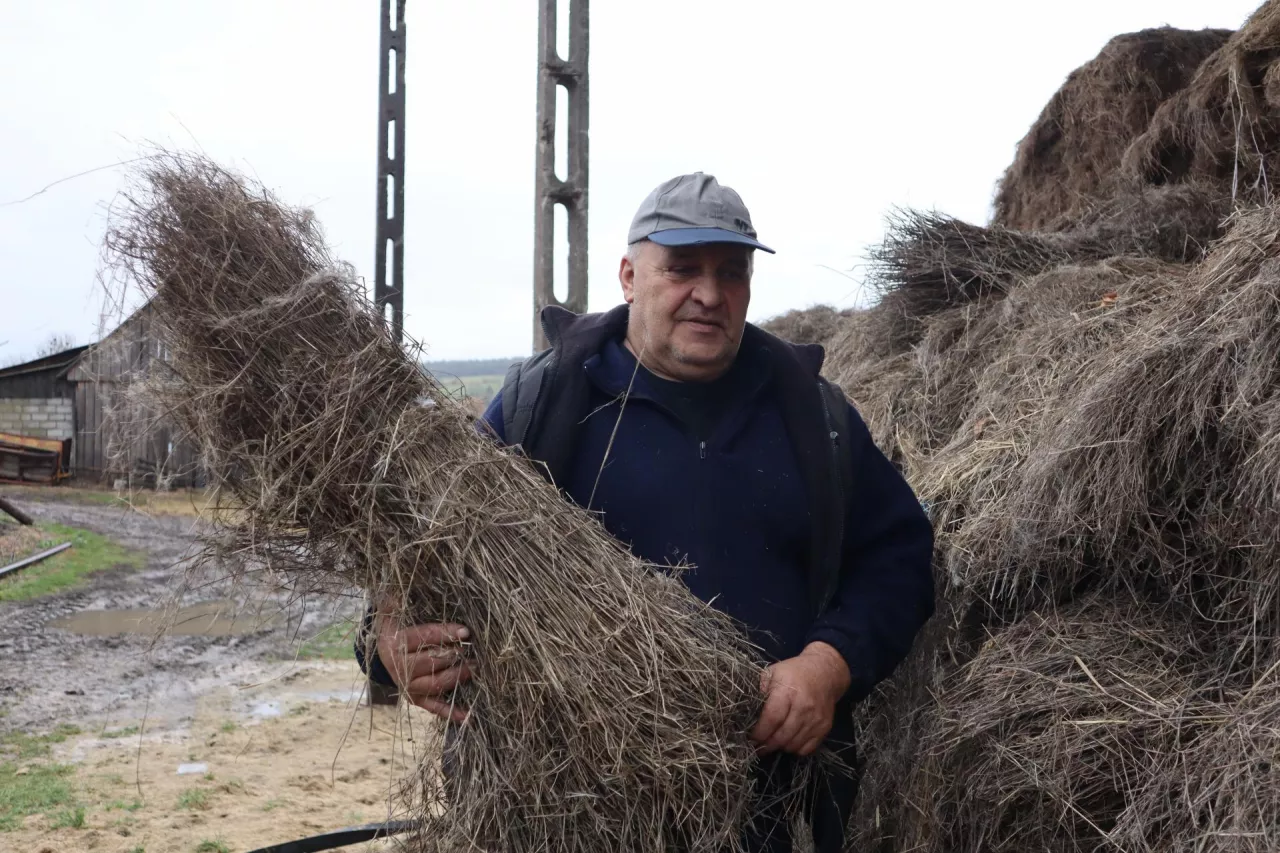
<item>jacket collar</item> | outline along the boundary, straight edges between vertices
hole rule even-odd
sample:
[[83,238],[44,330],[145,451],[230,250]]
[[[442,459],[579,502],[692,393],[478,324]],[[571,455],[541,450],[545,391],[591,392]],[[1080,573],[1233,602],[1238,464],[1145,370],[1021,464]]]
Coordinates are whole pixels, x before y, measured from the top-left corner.
[[554,349],[561,349],[565,343],[577,338],[601,332],[610,338],[615,337],[619,338],[625,335],[629,313],[629,305],[623,304],[603,313],[576,314],[558,305],[549,305],[543,308],[540,317],[542,328],[550,346]]
[[[621,339],[614,339],[607,342],[598,353],[588,358],[583,366],[588,379],[598,390],[607,395],[616,397],[628,392],[630,397],[658,403],[645,371],[636,372],[636,360]],[[774,373],[768,357],[758,352],[745,353],[740,352],[738,357],[751,359],[753,376],[744,379],[741,387],[746,398],[754,398],[767,384]]]
[[794,357],[805,373],[815,378],[819,377],[825,358],[825,349],[819,344],[795,344],[781,339],[748,322],[744,330],[743,347],[751,347],[765,350],[775,357]]
[[[604,331],[607,339],[619,340],[625,336],[629,314],[629,305],[623,304],[601,314],[575,314],[559,306],[551,305],[544,308],[540,316],[543,330],[552,348],[558,349],[573,338],[593,332]],[[823,348],[816,344],[794,344],[783,340],[748,322],[745,327],[742,345],[743,349],[762,350],[776,357],[794,357],[806,373],[816,378],[820,372],[825,356]]]

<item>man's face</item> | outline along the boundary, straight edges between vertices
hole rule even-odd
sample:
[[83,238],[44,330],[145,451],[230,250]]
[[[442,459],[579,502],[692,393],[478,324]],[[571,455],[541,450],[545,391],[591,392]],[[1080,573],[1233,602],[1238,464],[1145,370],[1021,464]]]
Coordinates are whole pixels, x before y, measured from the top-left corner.
[[750,298],[751,248],[730,243],[677,247],[666,247],[644,240],[631,255],[622,259],[619,275],[625,299],[631,306],[627,343],[648,369],[666,378],[682,381],[711,381],[726,372],[738,353]]

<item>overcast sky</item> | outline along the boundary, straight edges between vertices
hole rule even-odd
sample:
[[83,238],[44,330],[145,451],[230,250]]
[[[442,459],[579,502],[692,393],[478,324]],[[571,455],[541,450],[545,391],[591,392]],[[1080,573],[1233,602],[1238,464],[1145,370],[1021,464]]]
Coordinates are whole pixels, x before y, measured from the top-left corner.
[[[1082,0],[1066,5],[1013,0],[858,2],[836,0],[652,0],[642,3],[596,0],[591,10],[590,304],[595,311],[620,302],[616,271],[630,217],[650,188],[677,173],[705,170],[743,194],[762,239],[779,253],[757,261],[751,320],[820,302],[849,307],[866,298],[859,263],[893,205],[935,208],[976,222],[987,221],[994,183],[1013,156],[1015,146],[1062,80],[1115,34],[1166,24],[1184,28],[1239,27],[1258,0]],[[13,203],[60,179],[136,156],[146,142],[199,150],[256,176],[288,201],[313,206],[334,248],[372,282],[379,12],[377,0],[41,0],[0,0],[0,276],[0,362],[30,354],[53,333],[69,333],[85,344],[97,336],[103,300],[96,280],[105,206],[124,182],[122,168],[110,168],[62,182],[26,202]],[[436,359],[520,355],[531,347],[536,41],[536,0],[409,0],[407,65],[406,328]]]

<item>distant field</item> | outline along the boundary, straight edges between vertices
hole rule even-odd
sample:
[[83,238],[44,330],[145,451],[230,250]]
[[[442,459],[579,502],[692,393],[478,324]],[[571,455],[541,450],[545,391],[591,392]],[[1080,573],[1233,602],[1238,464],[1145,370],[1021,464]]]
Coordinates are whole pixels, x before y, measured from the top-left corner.
[[437,378],[446,389],[456,396],[468,396],[480,399],[487,404],[500,390],[505,378],[505,373],[497,373],[485,375],[460,377],[447,375],[442,372],[435,374]]
[[447,361],[428,361],[423,365],[454,395],[460,397],[465,396],[480,400],[487,405],[500,390],[508,367],[520,359],[515,357],[505,358]]
[[485,377],[495,374],[504,375],[510,365],[523,359],[519,357],[464,360],[441,360],[424,362],[424,366],[434,374],[441,377],[452,376],[471,378],[480,377]]

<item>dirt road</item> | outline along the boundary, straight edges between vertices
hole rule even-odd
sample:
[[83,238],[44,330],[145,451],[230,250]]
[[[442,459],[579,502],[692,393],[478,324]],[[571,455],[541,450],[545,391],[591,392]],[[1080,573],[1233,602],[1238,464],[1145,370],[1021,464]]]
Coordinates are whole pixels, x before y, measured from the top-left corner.
[[[174,581],[193,542],[196,518],[182,515],[151,515],[83,500],[66,489],[22,494],[22,506],[38,519],[88,529],[146,554],[144,568],[107,570],[77,589],[27,602],[0,602],[0,768],[0,802],[45,778],[62,799],[56,808],[34,811],[6,830],[0,821],[0,850],[240,853],[264,845],[388,817],[390,795],[416,756],[435,747],[437,728],[422,715],[361,704],[363,682],[352,660],[298,659],[299,648],[315,656],[344,658],[347,639],[327,626],[349,623],[363,605],[354,597],[292,603],[283,593],[239,587],[213,576],[175,599]],[[154,629],[162,619],[178,628],[158,637]],[[347,850],[383,849],[369,844]]]

